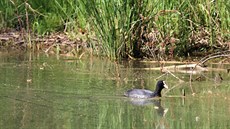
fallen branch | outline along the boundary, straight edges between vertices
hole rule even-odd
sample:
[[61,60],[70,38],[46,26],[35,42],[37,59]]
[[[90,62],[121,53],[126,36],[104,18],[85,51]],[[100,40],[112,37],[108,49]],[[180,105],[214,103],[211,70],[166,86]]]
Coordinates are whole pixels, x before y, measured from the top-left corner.
[[166,94],[173,89],[177,87],[178,87],[182,86],[179,84],[183,83],[181,82],[176,85],[165,91],[163,94],[165,97],[165,93]]
[[184,65],[174,65],[162,67],[150,68],[142,68],[140,69],[147,70],[161,70],[163,72],[169,72],[167,71],[174,72],[188,73],[192,73],[194,74],[206,71],[208,71],[208,69],[200,66],[195,66],[198,64],[186,64]]
[[169,71],[166,72],[170,74],[171,74],[171,75],[179,80],[179,82],[184,82],[184,81]]
[[218,52],[208,55],[201,59],[197,65],[202,65],[209,60],[214,58],[223,57],[228,57],[229,59],[230,55],[230,50],[226,50],[228,51],[224,51]]
[[220,57],[226,57],[230,58],[230,54],[225,54],[227,55],[217,55],[209,57],[201,62],[199,63],[203,64],[209,60],[212,59]]
[[165,73],[161,75],[154,80],[157,80],[162,77],[168,74],[166,73]]

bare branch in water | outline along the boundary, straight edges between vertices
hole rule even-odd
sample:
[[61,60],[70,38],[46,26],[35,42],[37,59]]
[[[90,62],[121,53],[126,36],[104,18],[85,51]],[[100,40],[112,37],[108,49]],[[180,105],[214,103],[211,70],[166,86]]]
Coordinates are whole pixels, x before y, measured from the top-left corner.
[[226,50],[228,51],[223,51],[215,53],[208,55],[201,59],[197,65],[199,64],[203,64],[209,60],[214,58],[225,57],[230,58],[230,50]]

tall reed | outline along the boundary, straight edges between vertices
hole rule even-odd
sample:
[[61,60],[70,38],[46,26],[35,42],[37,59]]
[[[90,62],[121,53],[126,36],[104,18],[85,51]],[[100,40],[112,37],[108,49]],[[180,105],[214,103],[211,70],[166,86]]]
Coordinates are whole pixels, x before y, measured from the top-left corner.
[[[189,55],[193,51],[204,51],[206,46],[217,47],[229,40],[229,15],[228,4],[223,5],[224,2],[230,3],[225,0],[219,1],[213,1],[199,0],[191,1],[179,0],[181,1],[172,0],[156,1],[142,0],[108,1],[104,0],[94,1],[93,0],[85,1],[81,0],[79,5],[84,5],[80,8],[88,22],[96,33],[100,42],[99,46],[102,46],[102,52],[108,56],[118,58],[127,56],[142,57],[146,55],[144,49],[148,48],[148,50],[153,51],[152,56],[157,52],[163,52],[163,54],[170,54],[169,50],[173,52],[171,54],[180,56]],[[155,41],[150,41],[149,36],[152,33],[156,34]],[[201,46],[198,49],[194,48],[197,44]],[[148,42],[153,44],[153,46],[149,46]],[[155,49],[150,49],[151,47]]]
[[210,1],[204,0],[195,0],[191,1],[183,0],[165,0],[161,1],[141,0],[86,0],[63,0],[36,0],[32,1],[22,0],[15,1],[11,0],[1,0],[0,3],[0,29],[7,27],[11,27],[19,29],[27,28],[41,35],[59,31],[65,32],[78,33],[79,28],[87,30],[89,36],[96,36],[97,40],[92,40],[88,39],[89,45],[103,55],[105,55],[111,58],[130,57],[143,57],[147,55],[154,56],[158,55],[160,56],[170,54],[175,56],[179,55],[180,56],[188,55],[194,51],[208,51],[207,47],[216,48],[226,46],[225,44],[230,40],[229,29],[230,31],[230,4],[229,0]]

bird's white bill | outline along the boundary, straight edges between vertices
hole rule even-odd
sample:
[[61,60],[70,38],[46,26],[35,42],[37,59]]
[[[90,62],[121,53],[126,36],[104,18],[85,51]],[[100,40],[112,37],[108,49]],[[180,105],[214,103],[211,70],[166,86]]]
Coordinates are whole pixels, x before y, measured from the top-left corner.
[[164,88],[168,89],[168,87],[165,82],[166,81],[163,81],[164,85]]

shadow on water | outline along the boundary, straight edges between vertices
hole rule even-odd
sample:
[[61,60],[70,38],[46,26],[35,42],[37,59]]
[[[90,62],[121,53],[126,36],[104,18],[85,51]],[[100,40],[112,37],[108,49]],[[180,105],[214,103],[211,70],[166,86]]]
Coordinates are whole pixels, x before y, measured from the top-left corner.
[[168,108],[163,108],[161,104],[161,100],[147,99],[130,99],[130,103],[137,106],[146,106],[153,105],[156,110],[158,115],[162,117],[165,116],[168,110]]

